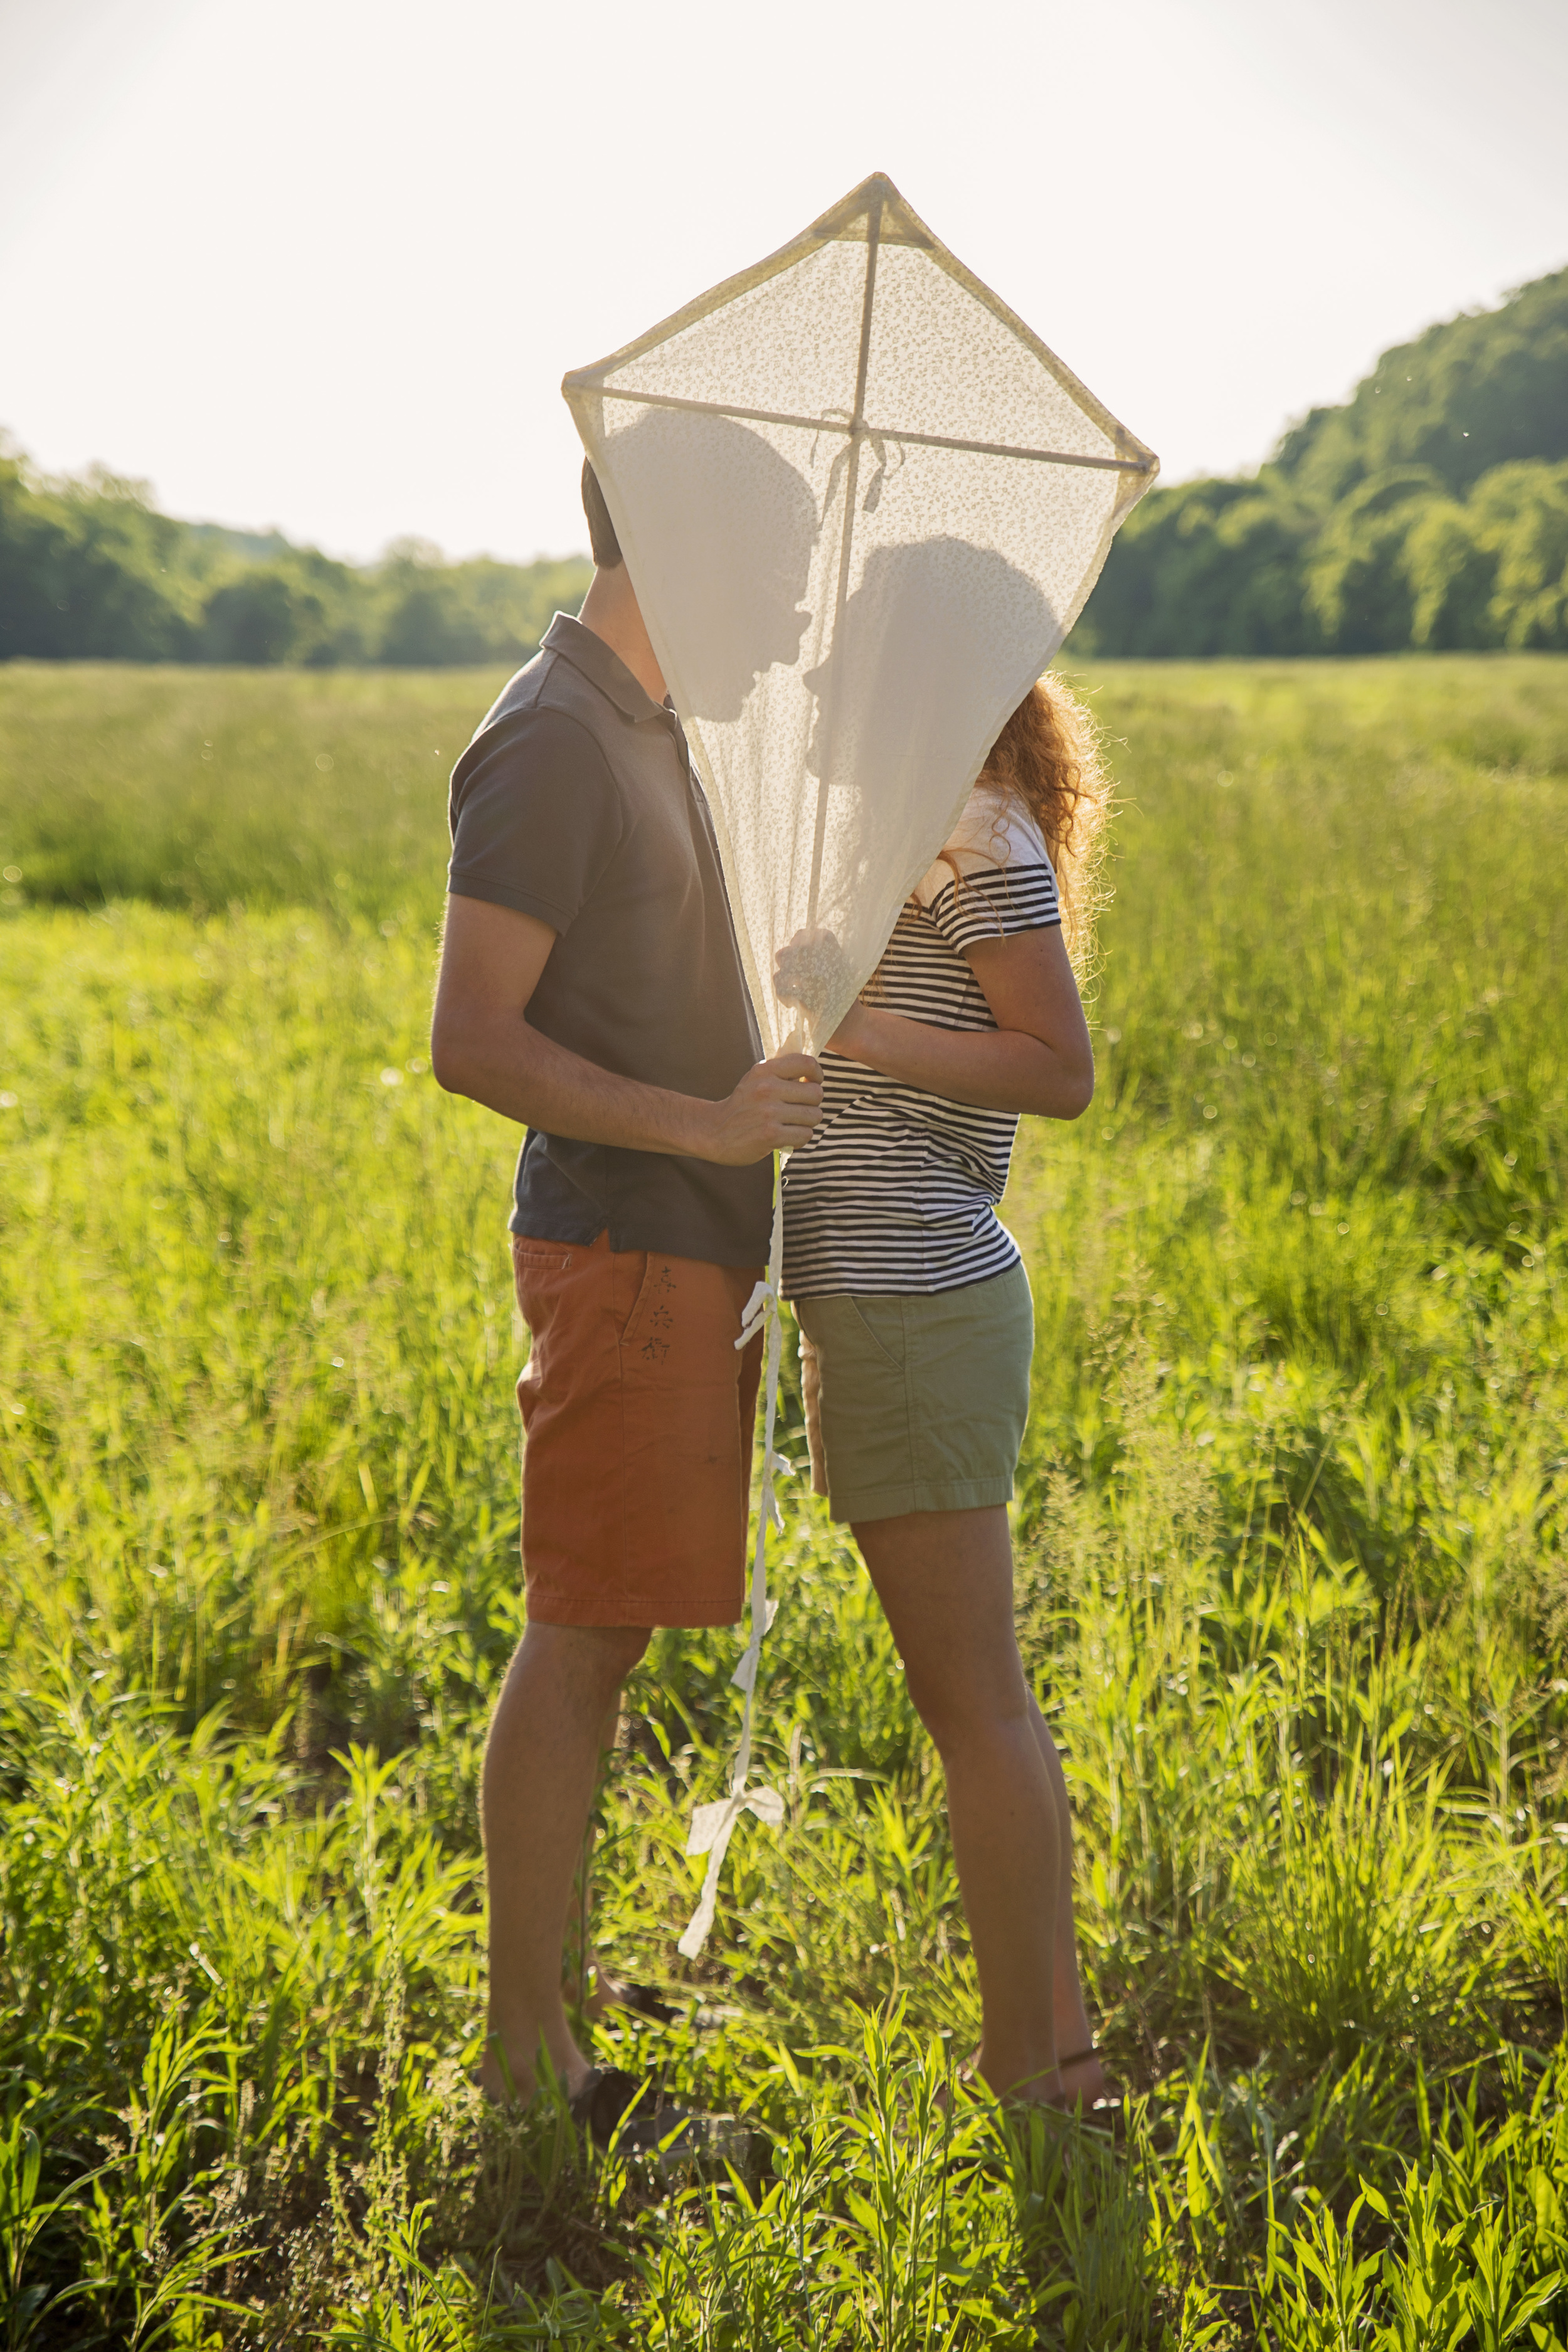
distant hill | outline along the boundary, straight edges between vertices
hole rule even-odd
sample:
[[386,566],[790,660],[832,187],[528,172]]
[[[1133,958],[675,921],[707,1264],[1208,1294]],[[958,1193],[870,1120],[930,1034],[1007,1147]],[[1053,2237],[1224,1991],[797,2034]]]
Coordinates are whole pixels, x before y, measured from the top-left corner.
[[1289,431],[1256,478],[1194,481],[1152,492],[1123,528],[1070,646],[1074,653],[1142,656],[1383,652],[1408,648],[1568,647],[1568,268],[1519,289],[1496,311],[1461,315],[1387,352],[1343,406],[1315,409]]
[[1429,467],[1451,494],[1462,497],[1492,467],[1520,461],[1568,459],[1568,268],[1517,290],[1497,311],[1468,314],[1428,329],[1413,342],[1387,351],[1343,406],[1315,409],[1283,436],[1272,462],[1300,495],[1324,504],[1339,499],[1370,477],[1405,465]]
[[19,452],[0,446],[0,656],[271,665],[431,667],[523,661],[531,656],[554,609],[579,604],[592,572],[586,557],[511,565],[483,558],[451,564],[422,541],[398,541],[375,566],[351,567],[283,536],[174,520],[154,509],[146,487],[96,468],[81,478],[51,480],[40,476]]

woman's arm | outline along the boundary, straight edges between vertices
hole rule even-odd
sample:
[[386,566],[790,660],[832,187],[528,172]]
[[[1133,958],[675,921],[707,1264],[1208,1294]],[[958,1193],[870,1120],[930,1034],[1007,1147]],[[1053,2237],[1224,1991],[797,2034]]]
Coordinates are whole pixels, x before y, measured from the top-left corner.
[[827,1044],[826,1051],[857,1060],[897,1081],[973,1107],[1068,1119],[1079,1118],[1092,1099],[1095,1074],[1089,1031],[1060,929],[1053,927],[975,941],[963,950],[999,1027],[994,1032],[955,1032],[913,1021],[858,1001]]

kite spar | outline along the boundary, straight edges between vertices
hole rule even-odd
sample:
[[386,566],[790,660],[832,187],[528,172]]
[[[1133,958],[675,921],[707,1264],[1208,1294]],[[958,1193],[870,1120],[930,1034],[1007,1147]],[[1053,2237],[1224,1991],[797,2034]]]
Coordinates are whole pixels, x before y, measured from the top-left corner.
[[[906,898],[942,845],[1002,726],[1064,640],[1097,578],[1116,530],[1155,478],[1157,462],[1016,315],[941,245],[884,175],[872,176],[784,247],[595,365],[567,375],[563,389],[604,492],[658,659],[685,727],[715,825],[745,974],[767,1053],[782,1051],[804,1016],[807,1043],[820,1049],[876,967]],[[780,1222],[776,1191],[773,1250],[744,1334],[769,1326],[762,1494],[752,1571],[751,1638],[734,1679],[747,1695],[741,1745],[728,1798],[697,1811],[689,1851],[710,1855],[702,1900],[679,1948],[693,1957],[706,1938],[725,1846],[741,1810],[783,1819],[776,1791],[748,1789],[754,1676],[766,1624],[765,1541],[774,1502]],[[784,950],[789,999],[774,985]]]

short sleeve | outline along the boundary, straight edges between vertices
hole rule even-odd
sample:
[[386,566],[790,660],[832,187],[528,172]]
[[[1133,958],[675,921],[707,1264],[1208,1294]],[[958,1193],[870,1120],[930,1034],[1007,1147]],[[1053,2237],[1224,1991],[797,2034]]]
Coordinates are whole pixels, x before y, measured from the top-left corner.
[[559,933],[566,930],[592,894],[625,834],[625,820],[619,793],[605,756],[592,732],[565,713],[533,708],[480,731],[453,772],[449,814],[453,844],[448,892],[508,907],[545,922]]
[[1016,805],[978,789],[972,796],[942,857],[929,870],[917,894],[946,942],[958,952],[979,940],[1061,925],[1061,912],[1056,875],[1044,840],[1033,820]]

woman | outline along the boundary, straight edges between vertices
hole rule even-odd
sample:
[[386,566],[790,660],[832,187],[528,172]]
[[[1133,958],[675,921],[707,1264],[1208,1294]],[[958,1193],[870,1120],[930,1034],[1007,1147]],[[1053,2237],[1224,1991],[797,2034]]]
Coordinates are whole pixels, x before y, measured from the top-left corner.
[[1077,1118],[1093,1096],[1093,1055],[1073,968],[1090,940],[1096,850],[1109,799],[1088,715],[1057,677],[1034,687],[999,736],[953,836],[905,907],[873,981],[826,1045],[822,1124],[785,1165],[784,1284],[798,1319],[814,1486],[850,1527],[889,1617],[914,1703],[944,1763],[952,1843],[981,1987],[984,2021],[976,2070],[997,2095],[1094,2109],[1110,2098],[1084,2009],[1073,1934],[1069,1811],[1060,1760],[1023,1672],[1014,1629],[1007,1505],[1028,1408],[1033,1327],[1029,1287],[1016,1244],[996,1217],[1019,1114]]

